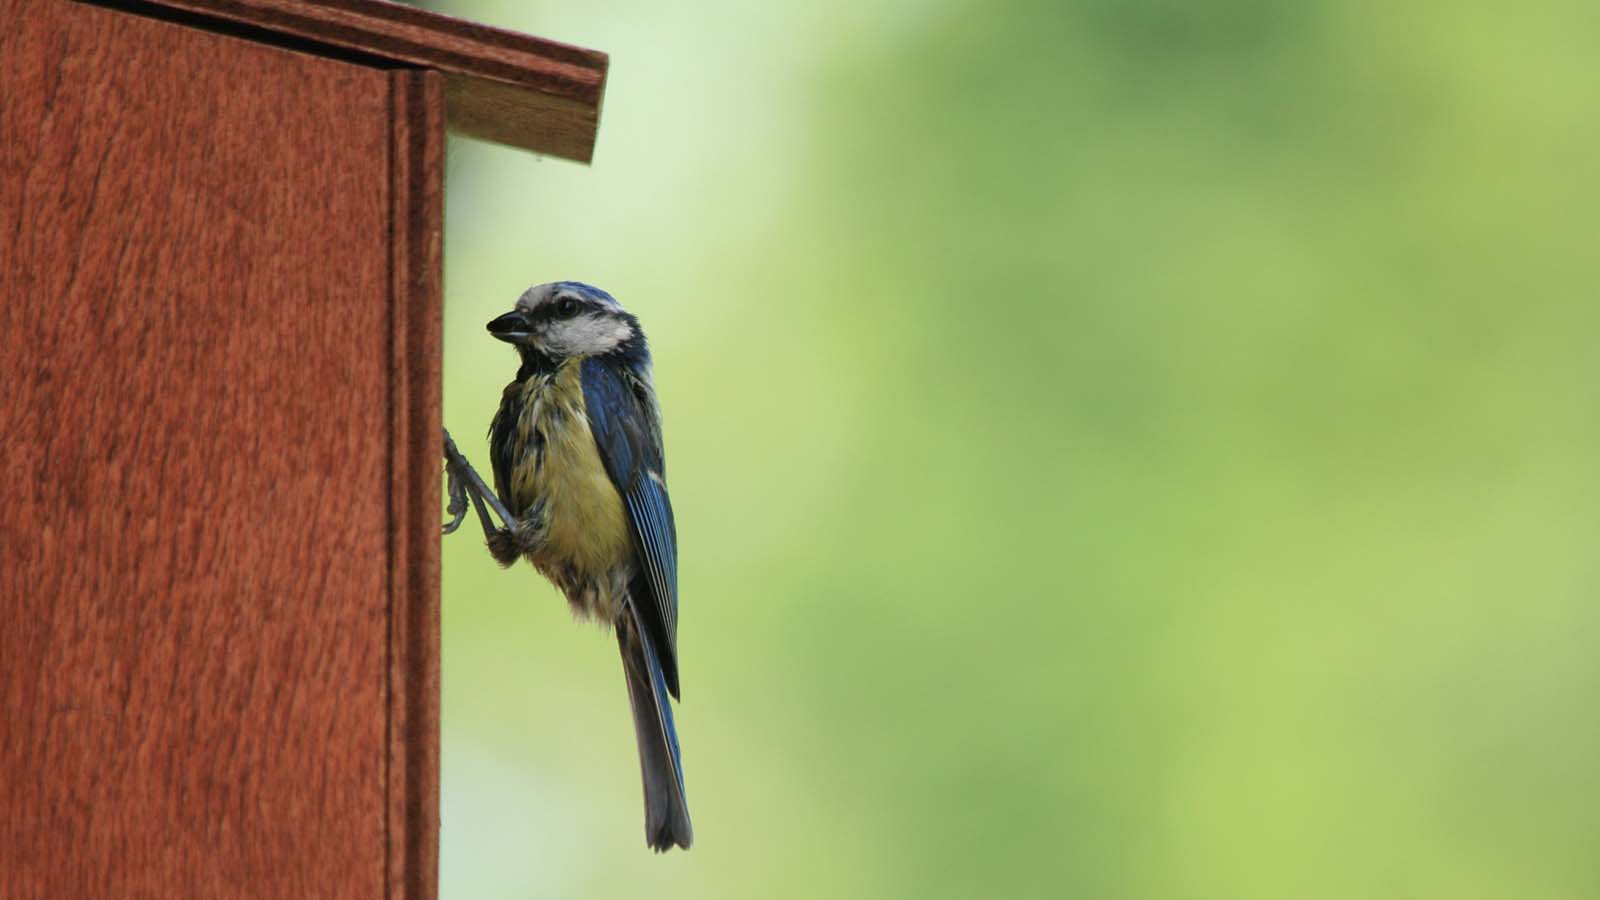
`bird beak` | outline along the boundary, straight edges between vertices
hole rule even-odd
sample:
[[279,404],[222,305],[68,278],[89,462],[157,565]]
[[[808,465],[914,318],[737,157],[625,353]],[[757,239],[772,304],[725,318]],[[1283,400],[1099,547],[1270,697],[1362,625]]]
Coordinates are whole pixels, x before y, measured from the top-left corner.
[[526,344],[532,336],[532,329],[530,324],[522,313],[518,311],[512,311],[496,318],[487,324],[487,330],[495,337],[506,342],[516,344]]

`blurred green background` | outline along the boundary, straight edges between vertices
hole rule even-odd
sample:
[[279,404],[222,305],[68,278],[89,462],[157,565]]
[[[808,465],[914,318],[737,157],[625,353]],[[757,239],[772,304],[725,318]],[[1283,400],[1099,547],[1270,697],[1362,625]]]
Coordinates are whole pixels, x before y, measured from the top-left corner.
[[444,898],[1592,898],[1600,895],[1600,344],[1600,120],[1594,0],[1521,4],[1128,0],[767,4],[441,0],[433,9],[611,52],[611,74],[592,168],[457,139],[448,158],[446,421],[474,461],[487,462],[483,433],[516,361],[482,329],[531,283],[572,277],[608,288],[642,318],[654,345],[681,548],[682,740],[697,846],[657,858],[645,849],[635,747],[615,645],[526,566],[502,572],[467,532],[446,541],[444,581]]

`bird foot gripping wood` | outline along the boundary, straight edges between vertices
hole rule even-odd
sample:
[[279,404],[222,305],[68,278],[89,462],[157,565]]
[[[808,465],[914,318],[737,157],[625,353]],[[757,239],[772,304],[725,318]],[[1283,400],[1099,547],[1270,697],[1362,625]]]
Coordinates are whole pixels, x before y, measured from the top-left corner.
[[457,474],[456,468],[449,462],[447,454],[446,471],[448,499],[447,511],[452,517],[442,526],[442,533],[446,535],[454,533],[465,519],[469,506],[465,484]]
[[[450,499],[447,510],[453,518],[443,526],[443,533],[450,534],[458,528],[464,518],[468,499],[476,512],[487,540],[494,541],[496,535],[502,533],[514,522],[514,518],[489,486],[459,451],[449,433],[445,429],[443,451],[447,474],[447,489]],[[496,525],[489,512],[491,508],[505,526]]]

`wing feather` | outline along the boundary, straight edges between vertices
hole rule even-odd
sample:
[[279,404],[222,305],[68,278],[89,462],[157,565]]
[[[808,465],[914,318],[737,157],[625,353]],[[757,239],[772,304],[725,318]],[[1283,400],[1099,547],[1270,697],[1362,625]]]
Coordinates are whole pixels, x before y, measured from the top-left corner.
[[582,378],[586,414],[603,464],[612,483],[623,498],[643,577],[637,583],[648,588],[634,598],[643,629],[657,649],[666,684],[674,698],[679,695],[676,643],[677,585],[675,522],[664,480],[664,456],[658,417],[648,376],[640,369],[597,356],[583,361]]

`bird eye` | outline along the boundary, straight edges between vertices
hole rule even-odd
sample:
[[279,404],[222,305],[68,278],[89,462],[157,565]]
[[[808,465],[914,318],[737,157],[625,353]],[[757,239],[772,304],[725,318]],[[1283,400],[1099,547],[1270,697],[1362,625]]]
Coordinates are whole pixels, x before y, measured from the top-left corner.
[[557,315],[561,318],[570,318],[574,316],[578,313],[580,306],[578,302],[572,297],[563,297],[557,302],[556,307]]

